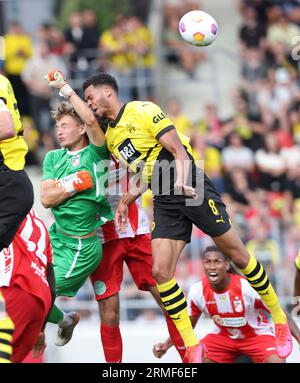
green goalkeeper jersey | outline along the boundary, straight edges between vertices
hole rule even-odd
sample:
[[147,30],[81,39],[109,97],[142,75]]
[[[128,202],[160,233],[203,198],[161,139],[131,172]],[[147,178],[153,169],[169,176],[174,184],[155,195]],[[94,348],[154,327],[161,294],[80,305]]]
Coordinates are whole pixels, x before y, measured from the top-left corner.
[[105,194],[105,188],[107,181],[107,171],[108,167],[105,160],[109,161],[109,152],[105,144],[100,147],[90,144],[81,150],[72,152],[65,148],[51,151],[47,153],[44,160],[43,167],[43,180],[49,179],[58,180],[76,172],[84,170],[88,170],[92,176],[94,183],[94,187],[77,193],[51,209],[58,227],[69,235],[83,236],[88,234],[108,221],[113,219],[113,215]]

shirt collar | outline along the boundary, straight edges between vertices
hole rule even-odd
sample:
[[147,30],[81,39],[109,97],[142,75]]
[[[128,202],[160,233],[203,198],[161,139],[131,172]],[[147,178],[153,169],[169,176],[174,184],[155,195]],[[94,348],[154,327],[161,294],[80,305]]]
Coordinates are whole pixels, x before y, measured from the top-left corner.
[[127,104],[126,102],[121,108],[117,116],[114,121],[113,120],[110,124],[110,127],[115,128],[113,127],[117,127],[116,126],[120,120],[124,112],[125,108]]

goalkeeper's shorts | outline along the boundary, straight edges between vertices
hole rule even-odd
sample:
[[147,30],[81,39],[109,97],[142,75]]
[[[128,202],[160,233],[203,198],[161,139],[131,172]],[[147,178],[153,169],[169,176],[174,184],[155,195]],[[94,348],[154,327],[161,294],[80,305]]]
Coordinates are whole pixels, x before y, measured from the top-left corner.
[[53,262],[56,285],[56,296],[66,296],[71,297],[75,296],[78,291],[92,272],[98,267],[102,257],[102,247],[97,236],[86,238],[77,239],[63,234],[58,230],[56,224],[53,224],[49,231],[51,242],[53,249]]

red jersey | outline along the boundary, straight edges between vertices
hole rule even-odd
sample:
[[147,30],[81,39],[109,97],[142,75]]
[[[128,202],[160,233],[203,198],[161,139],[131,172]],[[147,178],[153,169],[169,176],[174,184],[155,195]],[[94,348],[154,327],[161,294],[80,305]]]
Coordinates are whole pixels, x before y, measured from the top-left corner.
[[256,291],[252,288],[245,278],[239,275],[230,274],[230,282],[227,288],[221,292],[213,290],[206,276],[199,282],[193,285],[189,291],[188,300],[189,316],[196,316],[205,311],[213,320],[215,325],[213,332],[234,339],[244,339],[259,335],[274,335],[274,325],[272,321],[267,319],[263,311],[269,312],[268,308],[266,307]]
[[[146,213],[142,207],[142,202],[140,197],[128,207],[128,225],[126,228],[125,232],[121,233],[118,231],[114,221],[110,221],[97,229],[97,234],[101,242],[104,243],[114,240],[124,238],[133,238],[137,235],[147,234],[150,233],[148,218]],[[112,154],[109,169],[109,177],[106,197],[111,206],[112,211],[115,213],[120,199],[129,189],[130,175],[127,167],[119,166],[119,162]]]
[[13,241],[9,247],[0,251],[0,286],[10,286],[17,285],[27,292],[41,299],[44,302],[45,312],[49,311],[51,303],[51,295],[49,285],[47,279],[47,263],[52,263],[52,249],[49,236],[47,229],[42,220],[38,217],[33,209],[32,209],[23,221],[18,230]]

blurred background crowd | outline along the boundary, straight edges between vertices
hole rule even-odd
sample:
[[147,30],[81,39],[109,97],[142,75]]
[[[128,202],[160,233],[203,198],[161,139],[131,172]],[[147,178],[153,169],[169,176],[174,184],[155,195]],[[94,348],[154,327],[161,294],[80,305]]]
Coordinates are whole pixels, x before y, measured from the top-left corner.
[[[205,103],[199,101],[198,114],[185,112],[184,95],[177,92],[166,98],[162,95],[157,84],[163,80],[159,76],[161,65],[167,72],[175,67],[186,83],[196,85],[198,80],[197,74],[215,52],[213,46],[206,49],[190,47],[178,35],[178,22],[182,15],[189,10],[202,8],[204,1],[116,1],[109,18],[101,8],[101,1],[89,2],[89,8],[81,1],[68,1],[68,13],[61,2],[55,2],[52,21],[42,20],[34,34],[27,34],[23,19],[8,20],[0,41],[5,43],[5,55],[0,62],[0,70],[10,79],[15,91],[25,130],[25,138],[30,149],[27,158],[27,167],[33,167],[39,174],[45,153],[58,147],[49,113],[57,101],[57,97],[47,86],[43,79],[44,75],[54,68],[60,68],[79,93],[83,80],[100,70],[113,74],[119,82],[121,99],[125,102],[136,99],[148,99],[159,103],[181,133],[189,135],[196,159],[203,159],[206,173],[213,179],[227,206],[232,220],[248,250],[264,265],[283,303],[288,305],[289,301],[283,298],[292,296],[294,267],[293,262],[300,247],[300,49],[300,2],[296,0],[241,0],[234,3],[240,19],[234,38],[236,43],[233,49],[240,70],[238,85],[231,89],[232,113],[226,116],[219,114],[218,99]],[[191,284],[200,279],[202,271],[199,256],[201,251],[211,240],[195,227],[191,242],[180,259],[176,277],[180,286],[187,291]],[[122,295],[123,301],[140,303],[126,306],[127,319],[155,320],[159,312],[145,304],[145,294],[137,291],[126,270]],[[94,299],[88,282],[77,298],[83,300]],[[144,195],[144,205],[152,221],[151,194]],[[153,12],[160,12],[160,25],[149,26]],[[217,19],[222,34],[222,21]],[[201,93],[192,96],[201,100]],[[122,5],[119,10],[116,4]]]

